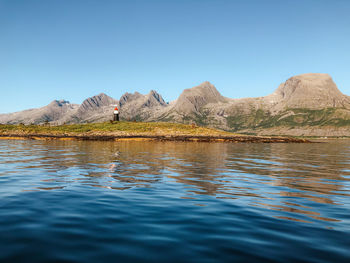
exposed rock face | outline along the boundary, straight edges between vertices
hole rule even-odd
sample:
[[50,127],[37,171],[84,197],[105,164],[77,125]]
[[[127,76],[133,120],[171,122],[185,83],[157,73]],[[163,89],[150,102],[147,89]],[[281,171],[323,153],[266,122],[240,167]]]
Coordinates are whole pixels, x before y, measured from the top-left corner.
[[44,107],[40,113],[40,110],[38,115],[37,113],[37,117],[39,121],[41,119],[40,115],[44,115],[43,116],[42,120],[50,122],[51,121],[59,120],[61,118],[66,115],[70,115],[77,107],[77,105],[71,104],[67,101],[63,100],[58,100],[60,101],[54,100],[56,101],[51,102],[48,106]]
[[335,134],[350,135],[350,97],[341,93],[329,75],[312,73],[292,77],[278,87],[274,93],[264,97],[253,98],[231,99],[223,97],[211,83],[205,82],[195,87],[184,90],[177,100],[169,104],[165,103],[161,95],[154,91],[144,95],[137,92],[133,93],[125,93],[118,101],[102,93],[96,96],[87,99],[80,105],[71,104],[66,101],[54,101],[45,107],[9,114],[0,114],[0,123],[41,123],[48,121],[54,124],[71,123],[96,122],[107,121],[112,118],[114,104],[119,106],[121,119],[143,121],[167,121],[187,123],[193,123],[239,132],[263,134],[296,135],[315,135],[328,136]]
[[149,94],[143,95],[137,92],[132,94],[126,93],[120,98],[119,103],[121,110],[120,114],[122,119],[131,120],[147,120],[155,117],[158,111],[166,107],[167,105],[161,95],[156,92],[157,91],[152,90]]
[[[338,125],[345,125],[350,119],[350,98],[339,91],[332,79],[328,74],[315,74],[305,74],[293,77],[281,84],[273,94],[263,97],[253,98],[231,99],[224,98],[210,83],[206,82],[194,88],[186,90],[182,93],[178,100],[162,114],[159,118],[166,121],[172,121],[188,123],[194,122],[200,125],[205,125],[232,131],[254,133],[261,133],[265,130],[269,130],[273,134],[274,127],[295,127],[326,124],[331,126]],[[307,135],[309,133],[302,131]]]
[[113,113],[113,105],[117,105],[118,101],[110,97],[103,93],[97,95],[84,100],[77,110],[72,116],[68,116],[65,118],[59,121],[59,123],[76,123],[93,122],[106,121],[110,120]]
[[297,108],[320,109],[331,107],[340,108],[345,108],[350,107],[350,99],[339,91],[336,85],[328,74],[318,74],[315,73],[311,74],[306,74],[295,76],[289,79],[284,83],[282,83],[274,93],[266,97],[266,100],[276,104],[271,111],[278,111],[289,108]]
[[49,122],[54,125],[67,123],[75,123],[98,122],[108,121],[112,119],[114,106],[111,105],[119,105],[121,119],[132,120],[144,120],[154,118],[160,110],[166,107],[167,105],[160,94],[152,90],[149,94],[143,95],[137,92],[133,94],[127,93],[123,95],[119,101],[112,98],[103,93],[89,98],[83,101],[82,105],[72,104],[66,101],[54,101],[45,107],[18,112],[17,113],[5,114],[0,115],[0,123],[4,123],[15,124],[19,123],[30,124],[41,124],[47,122]]
[[[311,73],[295,76],[282,83],[274,93],[265,97],[250,99],[243,99],[240,101],[234,101],[228,109],[227,128],[232,130],[264,134],[263,130],[269,130],[273,134],[274,127],[279,127],[278,130],[282,127],[293,127],[329,125],[345,125],[350,118],[350,97],[343,94],[339,91],[336,85],[328,74]],[[303,135],[312,135],[315,129],[299,129],[293,130],[303,130]],[[275,128],[276,134],[281,134]],[[294,135],[299,134],[294,132],[289,135]],[[311,131],[308,134],[307,130]]]
[[173,107],[173,110],[183,113],[190,113],[199,112],[206,105],[212,103],[223,103],[229,101],[225,98],[224,98],[210,82],[206,81],[198,86],[188,89],[185,89],[180,96]]
[[120,107],[122,107],[128,103],[132,102],[133,101],[137,101],[138,99],[142,99],[144,96],[138,92],[132,93],[134,94],[130,93],[126,92],[128,93],[123,94],[120,99],[119,102]]
[[206,81],[195,87],[189,89],[185,89],[176,101],[175,101],[162,110],[158,112],[156,119],[163,121],[169,121],[187,123],[196,123],[200,125],[209,125],[224,129],[223,125],[220,125],[222,117],[224,113],[223,109],[228,105],[231,100],[222,96],[210,82]]
[[19,123],[28,124],[35,124],[55,121],[59,120],[65,116],[70,115],[77,109],[79,105],[71,104],[67,101],[63,100],[55,100],[46,106],[36,109],[32,109],[8,114],[4,114],[0,115],[0,123],[4,123],[15,124]]
[[166,103],[160,94],[153,90],[151,90],[151,92],[147,95],[146,100],[144,104],[145,107],[151,107],[164,106],[168,105]]
[[109,106],[112,104],[118,103],[117,102],[117,101],[103,93],[100,93],[100,94],[89,98],[83,101],[79,108],[79,111],[83,112],[88,111],[92,111],[100,108],[105,106]]

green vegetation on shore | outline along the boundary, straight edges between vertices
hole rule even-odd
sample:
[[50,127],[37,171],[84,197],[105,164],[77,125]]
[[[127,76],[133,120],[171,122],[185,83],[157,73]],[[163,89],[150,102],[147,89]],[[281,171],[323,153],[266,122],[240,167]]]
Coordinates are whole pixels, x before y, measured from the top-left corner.
[[56,135],[75,135],[73,136],[82,135],[163,135],[185,135],[208,136],[214,136],[235,135],[232,133],[209,128],[199,127],[195,125],[189,125],[172,123],[158,122],[128,122],[122,121],[112,123],[108,122],[104,123],[71,124],[54,126],[44,125],[25,125],[21,124],[17,125],[0,125],[0,134],[4,135],[13,134],[33,134]]
[[316,127],[330,126],[335,127],[345,127],[350,125],[350,111],[342,108],[328,108],[317,110],[299,108],[295,109],[288,109],[276,115],[272,115],[265,111],[259,109],[248,115],[239,114],[235,116],[231,116],[227,117],[227,123],[232,131],[238,131],[244,129],[251,129],[281,127],[305,127],[309,126]]

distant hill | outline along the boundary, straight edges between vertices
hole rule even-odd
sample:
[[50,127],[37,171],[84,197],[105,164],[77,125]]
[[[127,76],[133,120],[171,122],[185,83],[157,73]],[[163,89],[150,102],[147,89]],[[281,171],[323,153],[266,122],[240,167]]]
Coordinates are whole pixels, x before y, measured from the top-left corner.
[[282,83],[274,93],[261,98],[241,100],[241,104],[250,105],[251,110],[247,112],[239,114],[239,107],[234,103],[229,108],[227,114],[227,125],[229,129],[237,130],[244,132],[263,134],[279,134],[302,135],[328,136],[337,135],[341,136],[350,135],[348,130],[350,123],[350,97],[343,94],[339,91],[336,85],[328,74],[302,74],[304,75],[295,76]]
[[166,108],[167,104],[164,100],[161,95],[156,92],[157,91],[152,90],[148,94],[144,95],[140,94],[141,93],[136,92],[132,94],[126,93],[120,98],[119,103],[121,111],[121,117],[126,120],[133,120],[140,121],[152,119],[156,120],[157,118],[158,112]]
[[55,120],[54,124],[73,123],[100,122],[107,121],[112,118],[110,117],[113,113],[113,105],[118,104],[118,101],[110,97],[103,93],[98,94],[98,95],[85,99],[79,107],[73,112],[71,114],[59,119]]
[[153,90],[145,95],[138,93],[126,93],[118,100],[112,98],[103,93],[87,99],[80,105],[72,104],[65,100],[54,101],[45,107],[7,114],[0,114],[0,123],[11,123],[38,124],[48,122],[54,124],[96,122],[109,121],[112,117],[114,104],[119,105],[121,119],[141,121],[164,121],[182,123],[195,123],[199,125],[213,127],[236,132],[269,135],[341,136],[350,136],[350,97],[341,93],[332,79],[328,74],[311,73],[292,77],[278,87],[274,93],[263,97],[235,99],[227,98],[221,95],[212,83],[206,81],[197,86],[183,91],[177,100],[167,104],[159,93]]
[[63,100],[55,100],[46,106],[39,108],[34,109],[30,109],[18,112],[6,114],[0,114],[0,123],[7,124],[16,124],[20,123],[29,124],[39,124],[47,122],[54,122],[72,114],[80,107],[76,104],[71,104],[67,101]]

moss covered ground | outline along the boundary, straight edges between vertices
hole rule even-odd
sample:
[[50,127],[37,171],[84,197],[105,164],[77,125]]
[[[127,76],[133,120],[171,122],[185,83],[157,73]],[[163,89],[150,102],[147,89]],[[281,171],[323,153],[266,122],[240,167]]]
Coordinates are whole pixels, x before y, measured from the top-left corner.
[[295,128],[296,127],[328,126],[339,127],[350,126],[350,111],[343,109],[333,108],[319,109],[321,110],[304,109],[298,108],[300,109],[288,109],[276,115],[271,115],[267,112],[259,110],[248,115],[239,115],[227,117],[227,123],[232,131],[238,131],[244,129],[271,128],[280,126]]
[[86,134],[91,135],[135,135],[197,135],[210,136],[235,135],[232,133],[209,128],[199,127],[194,125],[190,125],[161,122],[130,122],[122,121],[111,123],[110,122],[102,123],[73,124],[53,126],[45,125],[25,125],[21,124],[15,125],[0,125],[0,134],[41,134],[64,135],[82,135]]

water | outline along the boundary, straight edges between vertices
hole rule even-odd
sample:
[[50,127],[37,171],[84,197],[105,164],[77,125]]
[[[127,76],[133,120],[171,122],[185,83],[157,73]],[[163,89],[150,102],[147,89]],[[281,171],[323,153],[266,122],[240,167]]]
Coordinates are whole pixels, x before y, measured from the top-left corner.
[[232,262],[236,261],[247,262],[350,262],[350,141],[344,140],[318,144],[250,144],[143,142],[100,142],[0,140],[0,262],[108,262]]

